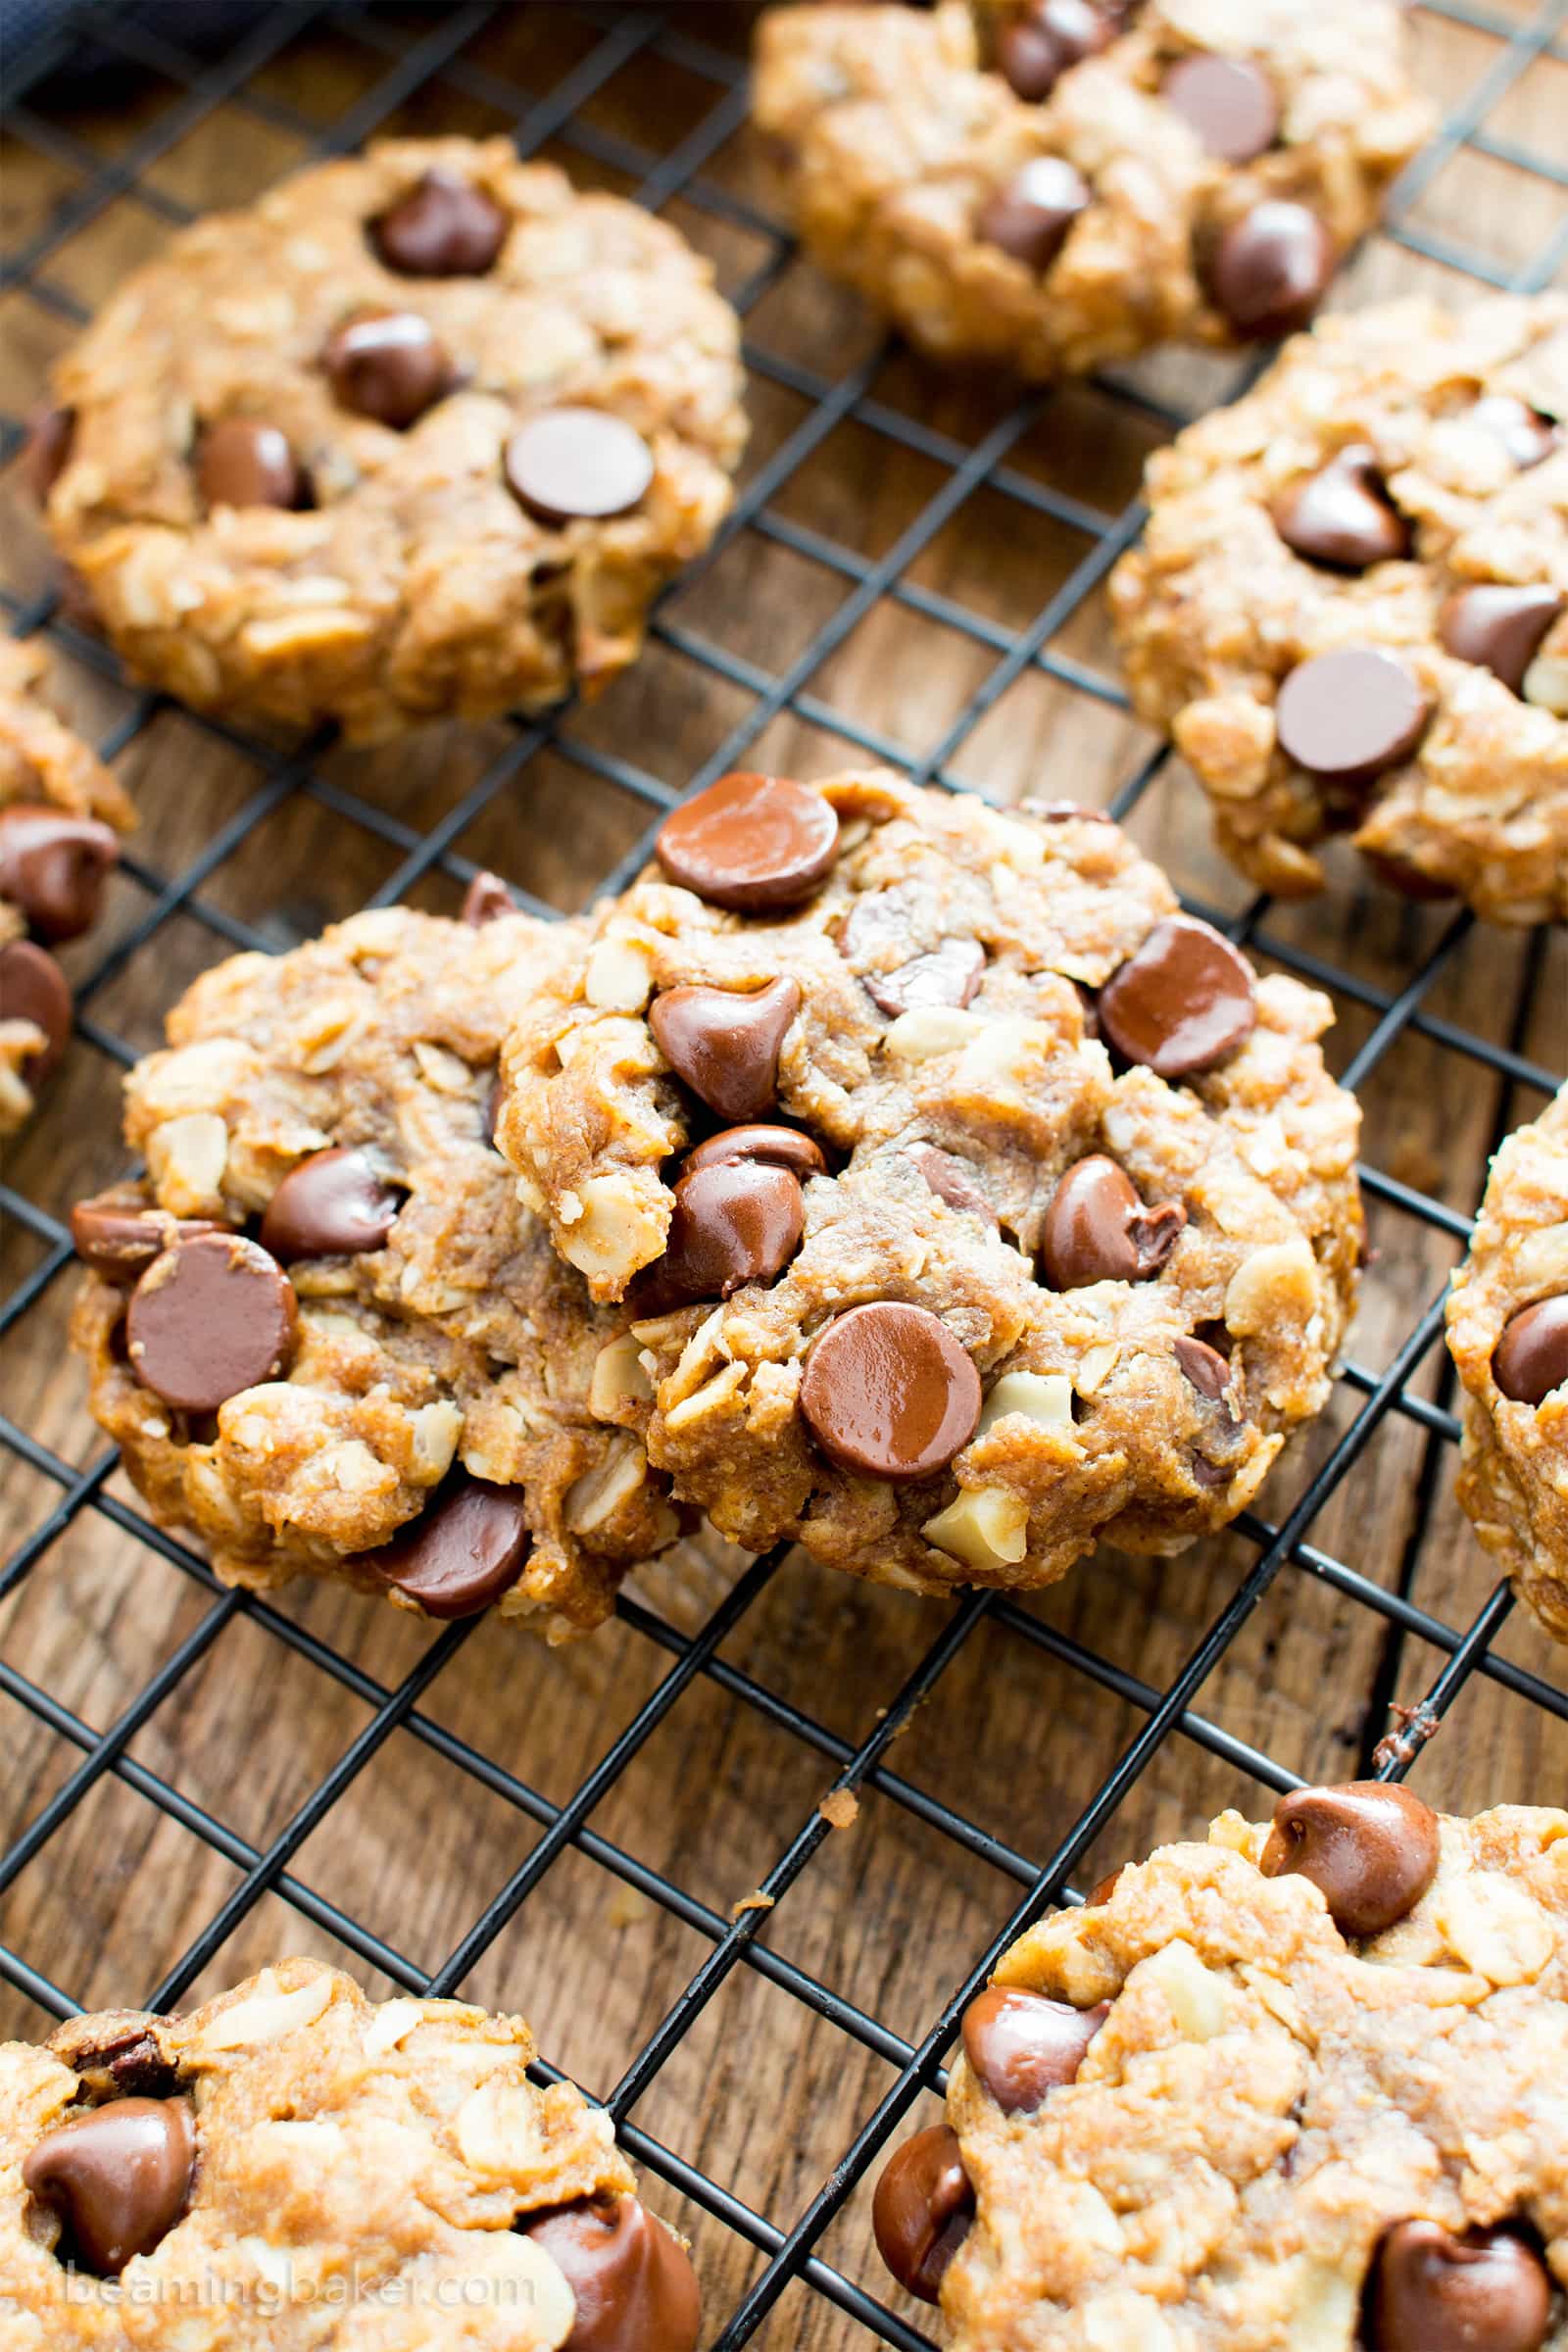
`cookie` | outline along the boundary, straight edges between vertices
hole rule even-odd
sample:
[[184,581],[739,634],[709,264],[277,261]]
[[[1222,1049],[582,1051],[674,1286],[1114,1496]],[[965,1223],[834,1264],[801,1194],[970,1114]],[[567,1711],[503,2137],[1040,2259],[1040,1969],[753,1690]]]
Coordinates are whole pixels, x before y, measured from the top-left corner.
[[133,808],[110,770],[38,696],[47,663],[40,646],[0,637],[0,1140],[18,1131],[31,1114],[39,1089],[58,1065],[72,1034],[72,990],[51,950],[86,931],[98,915],[107,879],[119,859],[118,838],[135,824]]
[[306,2347],[482,2345],[490,2352],[577,2352],[617,2343],[695,2352],[700,2295],[685,2245],[642,2202],[608,2117],[565,2082],[537,2089],[527,2077],[535,2043],[523,2020],[453,2001],[401,1997],[374,2005],[348,1977],[309,1959],[284,1959],[179,2018],[124,2010],[70,2019],[43,2045],[0,2044],[0,2321],[15,2352],[102,2352],[132,2343],[147,2352],[305,2352]]
[[389,908],[361,914],[281,958],[243,954],[202,976],[169,1017],[169,1049],[144,1059],[127,1077],[125,1132],[149,1179],[76,1207],[73,1233],[89,1269],[73,1329],[90,1370],[92,1407],[159,1521],[193,1534],[223,1580],[264,1591],[303,1573],[335,1577],[444,1620],[491,1606],[556,1642],[589,1630],[608,1614],[623,1572],[672,1539],[676,1523],[636,1435],[595,1423],[586,1400],[597,1358],[616,1327],[559,1259],[488,1138],[502,1031],[570,945],[566,929],[505,913],[479,926]]
[[526,1004],[505,1047],[498,1142],[566,1259],[635,1318],[595,1375],[596,1405],[641,1438],[676,1494],[753,1550],[787,1538],[846,1570],[921,1591],[1052,1582],[1101,1539],[1163,1553],[1228,1522],[1254,1493],[1290,1430],[1321,1408],[1353,1292],[1360,1239],[1355,1104],[1327,1075],[1316,1040],[1332,1018],[1326,999],[1282,976],[1258,977],[1226,939],[1181,914],[1166,880],[1111,822],[1069,807],[1010,811],[869,772],[809,784],[733,775],[678,807],[661,828],[658,863],[597,913]]
[[520,164],[510,140],[388,141],[291,177],[248,211],[202,220],[130,278],[54,373],[55,412],[39,458],[49,527],[127,666],[197,709],[298,725],[335,718],[358,741],[446,716],[479,717],[602,686],[637,655],[651,598],[677,567],[707,547],[731,501],[730,473],[744,441],[737,323],[703,262],[667,224],[615,196],[578,193],[553,166]]
[[1495,1156],[1467,1257],[1454,1275],[1446,1309],[1448,1347],[1465,1392],[1459,1496],[1483,1544],[1502,1562],[1519,1594],[1548,1633],[1568,1642],[1568,1090],[1566,1086],[1538,1120],[1512,1133]]
[[1036,0],[1034,7],[975,8],[947,0],[929,13],[898,5],[774,7],[760,21],[754,116],[782,153],[789,201],[808,250],[936,360],[1008,367],[1035,380],[1088,369],[1173,340],[1222,344],[1275,337],[1306,321],[1343,253],[1376,220],[1385,191],[1436,120],[1409,82],[1402,15],[1395,0],[1150,0],[1141,8],[1083,0]]
[[873,2216],[882,2252],[903,2284],[942,2307],[954,2352],[1559,2352],[1568,2339],[1568,2194],[1561,2099],[1568,2077],[1568,1811],[1503,1807],[1469,1821],[1441,1817],[1403,1788],[1362,1783],[1287,1794],[1269,1826],[1223,1814],[1204,1844],[1172,1844],[1015,1942],[967,2013],[949,2082],[947,2123],[905,2143],[880,2178]]
[[1459,895],[1488,919],[1524,924],[1568,916],[1568,296],[1493,297],[1460,314],[1416,300],[1324,321],[1290,346],[1248,398],[1203,417],[1151,462],[1148,533],[1112,575],[1109,600],[1137,710],[1171,735],[1213,802],[1217,841],[1254,884],[1294,896],[1323,887],[1322,842],[1345,830],[1383,876],[1422,896]]

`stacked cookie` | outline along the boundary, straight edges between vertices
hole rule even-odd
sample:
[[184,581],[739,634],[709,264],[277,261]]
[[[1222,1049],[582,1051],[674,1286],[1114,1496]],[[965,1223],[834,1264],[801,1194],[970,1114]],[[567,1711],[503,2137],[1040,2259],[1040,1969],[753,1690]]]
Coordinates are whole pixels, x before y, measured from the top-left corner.
[[868,772],[827,781],[728,776],[670,814],[645,876],[581,921],[550,927],[514,913],[492,884],[472,893],[467,923],[382,909],[278,960],[243,956],[202,978],[170,1018],[170,1044],[127,1080],[127,1133],[148,1177],[76,1211],[76,1245],[92,1271],[75,1317],[96,1409],[158,1515],[198,1535],[222,1576],[256,1586],[325,1572],[445,1617],[495,1605],[559,1640],[603,1618],[623,1569],[673,1537],[682,1505],[755,1550],[789,1539],[847,1571],[918,1591],[1050,1584],[1102,1539],[1163,1553],[1223,1525],[1250,1498],[1291,1432],[1323,1405],[1361,1250],[1354,1104],[1322,1066],[1327,1001],[1283,976],[1260,978],[1222,935],[1179,912],[1166,881],[1108,820],[1063,805],[1005,812]]

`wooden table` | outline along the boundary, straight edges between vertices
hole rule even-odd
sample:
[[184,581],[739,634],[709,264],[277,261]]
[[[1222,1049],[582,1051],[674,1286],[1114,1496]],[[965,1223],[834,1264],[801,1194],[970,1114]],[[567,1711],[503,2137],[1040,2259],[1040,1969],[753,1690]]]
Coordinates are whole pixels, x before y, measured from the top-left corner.
[[[895,2081],[894,2059],[928,2031],[1259,1556],[1241,1533],[1164,1564],[1104,1553],[1025,1610],[989,1613],[950,1643],[951,1614],[792,1560],[766,1575],[724,1638],[699,1642],[747,1562],[692,1543],[632,1583],[636,1610],[586,1644],[553,1653],[482,1625],[355,1771],[342,1761],[430,1644],[428,1628],[331,1589],[292,1591],[268,1614],[221,1595],[177,1546],[139,1540],[130,1489],[104,1461],[64,1339],[74,1276],[56,1268],[6,1336],[0,1409],[26,1438],[2,1457],[0,1550],[20,1563],[0,1604],[5,1838],[37,1822],[92,1750],[91,1785],[0,1892],[0,1943],[88,2006],[145,1998],[334,1771],[342,1793],[288,1850],[292,1901],[268,1886],[182,1998],[196,1998],[284,1950],[343,1959],[382,1993],[391,1981],[332,1934],[324,1897],[417,1971],[435,1973],[682,1656],[687,1679],[462,1984],[466,1997],[529,2014],[548,2061],[609,2095],[751,1893],[808,1831],[821,1844],[772,1909],[630,2112],[632,2125],[787,2231]],[[677,195],[666,210],[748,301],[756,372],[748,484],[795,450],[763,507],[666,607],[659,643],[596,708],[568,712],[451,843],[561,909],[583,904],[655,813],[627,770],[678,789],[728,741],[752,763],[819,774],[858,757],[834,722],[927,760],[1038,612],[1096,552],[1094,538],[985,486],[930,520],[953,467],[1010,413],[1009,386],[951,383],[880,340],[858,306],[751,223],[766,174],[736,99],[680,44],[631,55],[542,148],[594,185],[637,187],[637,148],[709,138],[701,182],[740,209]],[[110,749],[143,823],[99,939],[69,952],[78,976],[113,943],[123,949],[85,1007],[90,1028],[6,1171],[37,1222],[7,1221],[3,1294],[37,1283],[71,1200],[120,1174],[119,1060],[157,1042],[168,1005],[232,941],[287,945],[360,906],[516,741],[508,727],[438,729],[379,754],[328,752],[308,778],[166,706],[146,709],[89,638],[56,628],[58,702]],[[120,72],[88,92],[44,89],[9,143],[3,241],[24,244],[110,165],[142,162],[136,188],[92,209],[0,305],[0,410],[24,413],[74,322],[165,240],[179,208],[239,202],[306,157],[313,137],[384,112],[401,131],[511,129],[595,53],[605,23],[571,8],[502,6],[442,73],[418,72],[477,12],[403,5],[263,31],[266,62],[205,117],[175,74]],[[1439,1672],[1446,1651],[1355,1597],[1356,1578],[1462,1633],[1494,1585],[1453,1498],[1445,1355],[1432,1347],[1254,1612],[1072,1872],[1076,1886],[1229,1804],[1267,1809],[1249,1750],[1303,1777],[1345,1778]],[[1265,915],[1263,938],[1338,968],[1337,1067],[1375,1038],[1382,1004],[1439,964],[1363,1077],[1367,1162],[1422,1202],[1372,1201],[1373,1259],[1349,1355],[1376,1383],[1442,1288],[1496,1137],[1544,1099],[1449,1042],[1446,1023],[1555,1071],[1568,1064],[1568,949],[1474,926],[1445,955],[1454,912],[1393,898],[1341,857],[1325,898]],[[1450,107],[1494,72],[1489,153],[1458,146],[1431,171],[1407,222],[1505,274],[1524,268],[1561,215],[1563,187],[1504,160],[1505,142],[1561,158],[1568,55],[1503,74],[1497,34],[1423,9],[1412,17],[1425,81]],[[1120,704],[1101,598],[1092,595],[955,747],[950,773],[1004,800],[1034,790],[1106,804],[1155,748]],[[1006,457],[1018,476],[1114,518],[1166,427],[1161,406],[1217,398],[1231,368],[1173,357],[1135,370],[1138,397],[1079,386],[1044,400]],[[1415,1769],[1422,1793],[1458,1811],[1497,1800],[1568,1802],[1568,1721],[1478,1673]],[[1202,903],[1235,913],[1248,893],[1209,850],[1201,796],[1173,763],[1137,804],[1132,830]],[[715,2332],[764,2257],[698,2204],[656,2182],[653,2200],[694,2234]],[[1377,237],[1347,274],[1346,300],[1474,290],[1454,270]],[[754,2340],[820,2352],[871,2340],[861,2325],[795,2282]],[[1262,1497],[1280,1522],[1365,1401],[1353,1375]],[[13,619],[51,576],[11,469],[0,579]],[[917,1688],[848,1827],[816,1814],[841,1766]],[[862,2184],[821,2239],[825,2259],[881,2296]],[[725,58],[744,54],[747,9],[677,8],[675,31]],[[1493,1652],[1563,1690],[1566,1659],[1516,1613]],[[0,1983],[0,2031],[47,2031],[45,2008]],[[811,2006],[818,1986],[873,2023],[859,2039]],[[455,909],[461,872],[418,879],[416,903]],[[1539,23],[1533,0],[1488,0],[1496,27]],[[948,1805],[976,1830],[958,1842],[929,1816]],[[481,1782],[453,1753],[466,1741],[495,1768]],[[163,894],[205,857],[194,892]],[[925,450],[877,429],[892,415]]]

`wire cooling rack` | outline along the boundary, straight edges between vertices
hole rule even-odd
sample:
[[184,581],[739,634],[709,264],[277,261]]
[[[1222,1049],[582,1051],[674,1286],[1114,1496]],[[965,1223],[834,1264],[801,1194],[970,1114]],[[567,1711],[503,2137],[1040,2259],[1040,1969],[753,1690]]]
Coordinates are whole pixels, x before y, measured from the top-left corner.
[[[202,1563],[112,1485],[113,1456],[74,1459],[13,1417],[0,1417],[7,1484],[45,1494],[0,1575],[0,1606],[54,1568],[82,1522],[170,1565],[200,1596],[201,1615],[108,1724],[92,1725],[60,1692],[51,1660],[0,1656],[0,1699],[75,1758],[38,1808],[15,1790],[0,1821],[0,1903],[48,1858],[106,1780],[119,1781],[228,1864],[232,1887],[152,1984],[127,1954],[115,1998],[177,2005],[263,1901],[275,1900],[371,1971],[412,1991],[458,1991],[569,1848],[696,1937],[702,1958],[658,1986],[659,2015],[606,2099],[628,2152],[685,2202],[705,2269],[740,2282],[708,2305],[711,2344],[879,2341],[913,2351],[929,2338],[822,2247],[906,2113],[935,2086],[960,2012],[1004,1944],[1052,1904],[1078,1900],[1093,1848],[1160,1758],[1185,1750],[1269,1794],[1298,1785],[1296,1771],[1199,1704],[1278,1584],[1322,1587],[1348,1622],[1377,1631],[1348,1698],[1356,1710],[1349,1768],[1402,1775],[1466,1692],[1485,1690],[1524,1732],[1488,1735],[1555,1773],[1554,1786],[1495,1792],[1562,1797],[1568,1778],[1568,1691],[1548,1644],[1503,1644],[1511,1594],[1500,1585],[1453,1621],[1418,1596],[1425,1549],[1450,1492],[1456,1441],[1438,1284],[1429,1282],[1375,1368],[1348,1360],[1323,1436],[1278,1518],[1244,1517],[1171,1672],[1153,1682],[1048,1610],[976,1594],[920,1620],[923,1654],[875,1693],[856,1738],[726,1652],[782,1569],[776,1554],[745,1567],[695,1628],[626,1595],[621,1629],[652,1657],[645,1696],[569,1793],[547,1793],[440,1719],[438,1685],[476,1628],[447,1628],[391,1683],[282,1607],[220,1590]],[[282,748],[187,715],[179,725],[242,753],[259,781],[172,871],[128,856],[132,909],[109,949],[76,968],[77,1049],[119,1069],[139,1051],[108,1014],[123,976],[158,959],[178,926],[198,925],[208,960],[234,948],[276,948],[305,927],[257,898],[241,912],[219,877],[284,803],[303,798],[379,847],[379,901],[458,890],[476,868],[464,848],[553,761],[581,811],[603,794],[637,811],[585,881],[613,889],[635,869],[665,808],[748,758],[785,720],[840,760],[887,760],[922,782],[973,786],[976,743],[1024,680],[1115,716],[1126,701],[1077,634],[1097,588],[1142,523],[1137,501],[1102,504],[1040,473],[1028,454],[1059,395],[1029,393],[966,428],[934,423],[874,344],[846,366],[759,325],[800,257],[747,175],[729,171],[746,114],[742,9],[551,7],[541,74],[514,81],[494,33],[516,31],[519,11],[473,0],[438,7],[274,0],[216,59],[179,46],[204,13],[105,8],[3,66],[5,127],[63,191],[0,263],[0,306],[19,296],[66,332],[86,315],[60,258],[129,198],[158,225],[190,217],[165,165],[220,109],[239,139],[282,131],[316,155],[347,149],[391,122],[445,126],[431,97],[508,124],[524,154],[546,149],[747,254],[726,284],[747,324],[752,382],[786,403],[788,421],[753,466],[719,547],[662,605],[648,662],[720,714],[695,774],[656,773],[657,698],[618,727],[584,727],[573,710],[485,735],[486,760],[433,821],[413,826],[359,787],[324,737]],[[1382,248],[1453,280],[1536,290],[1568,265],[1568,154],[1517,135],[1511,105],[1533,74],[1568,78],[1567,2],[1436,0],[1419,14],[1467,62],[1465,91],[1397,189]],[[1518,952],[1501,1009],[1455,991],[1475,928],[1447,909],[1410,915],[1411,959],[1392,976],[1322,949],[1327,928],[1264,901],[1225,906],[1195,888],[1188,900],[1260,956],[1330,991],[1354,1045],[1342,1075],[1370,1104],[1395,1054],[1415,1040],[1462,1102],[1486,1092],[1482,1143],[1535,1112],[1557,1082],[1541,991],[1563,985],[1544,939]],[[789,2204],[765,2213],[638,2111],[739,1970],[881,2064],[845,2138]],[[769,1925],[847,1815],[842,1793],[882,1800],[957,1861],[982,1863],[1000,1886],[911,2034],[769,1939]],[[539,1835],[489,1900],[443,1924],[441,1965],[417,1963],[305,1875],[301,1854],[395,1733],[405,1734]],[[697,1869],[654,1866],[595,1819],[689,1691],[704,1684],[817,1763],[837,1796],[779,1844],[752,1901],[730,1913],[700,1891]],[[132,1751],[237,1618],[354,1697],[364,1726],[271,1836],[253,1839]],[[1035,1850],[893,1766],[893,1744],[982,1637],[1022,1658],[1042,1715],[1113,1700],[1133,1727]],[[830,687],[834,663],[864,624],[890,609],[961,647],[976,682],[912,744],[856,716]],[[830,578],[839,601],[768,666],[704,623],[703,583],[742,538]],[[951,523],[983,496],[1004,537],[1072,547],[1026,626],[944,586],[929,559]],[[58,1202],[6,1183],[0,1213],[27,1242],[0,1316],[11,1360],[45,1351],[71,1250]],[[824,530],[792,494],[835,434],[853,425],[880,466],[922,486],[876,531]],[[1479,1151],[1461,1193],[1394,1149],[1362,1175],[1390,1258],[1407,1230],[1457,1253],[1483,1175]],[[119,717],[99,746],[111,760],[132,756],[169,707],[123,688],[111,658],[57,596],[11,583],[0,594],[13,632],[47,631],[70,663],[117,686]],[[1429,200],[1458,158],[1509,175],[1544,227],[1529,255],[1472,249]],[[1363,1568],[1343,1493],[1397,1426],[1414,1442],[1401,1460],[1403,1542],[1386,1572]],[[155,78],[165,104],[107,144],[74,129],[58,72],[90,36],[100,94]],[[355,49],[359,82],[325,125],[272,70],[319,40]],[[667,144],[648,148],[600,100],[631,71],[681,85]],[[78,2006],[48,1951],[5,1944],[0,1971],[22,2010],[59,2018]],[[1158,747],[1129,754],[1116,794],[1071,784],[1136,826],[1176,786]],[[1152,441],[1183,420],[1157,366],[1095,390]],[[24,418],[4,415],[0,461],[16,458]],[[745,2260],[713,2261],[732,2236]]]

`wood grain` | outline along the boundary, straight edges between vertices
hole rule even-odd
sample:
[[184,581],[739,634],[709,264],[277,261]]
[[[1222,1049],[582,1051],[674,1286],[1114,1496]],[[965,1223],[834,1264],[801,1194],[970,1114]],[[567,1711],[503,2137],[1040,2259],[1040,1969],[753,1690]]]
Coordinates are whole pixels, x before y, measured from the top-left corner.
[[[72,1725],[104,1734],[176,1662],[168,1693],[0,1898],[0,1939],[84,2004],[132,2002],[159,1983],[427,1649],[428,1632],[333,1590],[291,1592],[277,1605],[299,1647],[122,1523],[129,1489],[113,1474],[53,1541],[40,1541],[68,1487],[103,1455],[65,1348],[71,1272],[51,1278],[0,1349],[0,1406],[43,1456],[4,1455],[0,1550],[34,1562],[0,1606],[0,1657],[43,1698],[1,1697],[0,1837],[22,1835],[81,1763]],[[835,718],[921,762],[946,739],[1000,655],[1093,552],[1090,537],[985,488],[922,542],[901,581],[987,623],[987,644],[884,594],[845,624],[859,576],[780,542],[773,525],[821,537],[874,566],[917,524],[948,470],[852,418],[823,434],[753,524],[672,600],[645,662],[502,783],[454,846],[564,910],[580,906],[647,825],[651,804],[590,763],[619,760],[672,788],[749,727],[748,760],[814,773],[855,759]],[[778,1570],[606,1793],[463,1983],[467,1996],[529,2014],[549,2061],[610,2094],[748,1895],[808,1828],[844,1755],[868,1739],[947,1627],[947,1613],[792,1560]],[[759,1931],[781,1968],[734,1967],[631,2113],[635,2125],[787,2230],[895,2079],[889,2062],[798,1997],[814,1984],[916,2042],[1024,1892],[1010,1872],[870,1786]],[[393,1730],[289,1861],[294,1881],[433,1974],[732,1590],[741,1557],[692,1544],[633,1585],[668,1641],[628,1622],[558,1654],[481,1626],[433,1683],[416,1725]],[[86,1009],[103,1037],[142,1051],[187,981],[241,937],[286,946],[361,904],[510,751],[508,728],[439,729],[379,754],[330,753],[313,790],[164,707],[116,760],[143,824],[98,942],[70,952],[80,972],[110,940],[128,951]],[[1201,1637],[1257,1554],[1239,1534],[1163,1564],[1104,1554],[1010,1621],[982,1619],[892,1744],[887,1768],[1036,1866],[1054,1849]],[[1415,1701],[1443,1662],[1304,1562],[1291,1561],[1198,1696],[1202,1723],[1305,1776],[1353,1771],[1388,1725],[1377,1697]],[[256,77],[248,95],[294,112],[294,127],[234,105],[168,142],[146,176],[159,194],[196,208],[244,200],[380,86],[396,55],[440,26],[443,10],[402,6],[294,41]],[[1397,1410],[1387,1417],[1310,1530],[1317,1550],[1462,1631],[1494,1581],[1451,1499],[1452,1448]],[[879,339],[857,304],[792,259],[754,309],[753,480],[811,414],[765,363],[815,370],[834,387],[865,366],[875,402],[967,451],[1009,410],[1009,386],[946,380]],[[1366,1159],[1456,1213],[1473,1209],[1495,1136],[1542,1098],[1407,1026],[1365,1077]],[[1040,789],[1105,804],[1154,747],[1123,710],[1030,665],[954,750],[952,772],[1003,800]],[[501,6],[451,75],[397,106],[396,129],[506,129],[592,50],[594,24],[570,8]],[[1505,1799],[1568,1802],[1568,1725],[1478,1675],[1416,1770],[1424,1793],[1458,1810]],[[1474,927],[1422,1001],[1424,1011],[1560,1069],[1568,1062],[1568,951]],[[1261,941],[1322,956],[1386,1000],[1419,971],[1454,918],[1373,891],[1347,858],[1323,900],[1267,915]],[[1053,396],[1008,458],[1016,472],[1113,517],[1163,431],[1152,414],[1092,386]],[[23,239],[80,188],[86,165],[167,125],[178,90],[152,74],[89,96],[45,90],[38,110],[81,146],[81,167],[17,139],[6,161],[5,236]],[[80,1043],[7,1175],[48,1216],[121,1172],[116,1054]],[[1462,149],[1431,178],[1414,220],[1506,273],[1541,246],[1562,191],[1494,157]],[[1170,1738],[1079,1865],[1077,1884],[1233,1802],[1257,1811],[1269,1795],[1200,1735]],[[1375,1378],[1439,1293],[1458,1247],[1438,1223],[1374,1203],[1374,1256],[1350,1356]],[[595,94],[581,119],[599,138],[672,147],[701,123],[718,93],[690,64],[641,57]],[[1210,851],[1200,794],[1174,764],[1137,807],[1132,829],[1185,888],[1231,911],[1247,894]],[[170,233],[164,214],[126,193],[79,226],[49,259],[50,283],[90,306]],[[191,1989],[200,1994],[285,1949],[345,1959],[378,1991],[389,1981],[280,1893],[267,1892]],[[24,412],[71,324],[25,286],[0,297],[0,406]],[[102,741],[139,709],[90,641],[62,635],[54,672],[59,704]],[[694,2234],[714,2328],[761,2266],[743,2238],[664,2188],[655,2200]],[[1497,62],[1497,40],[1420,10],[1413,18],[1426,81],[1450,106]],[[1544,153],[1560,128],[1567,67],[1545,59],[1503,92],[1488,126]],[[755,2339],[778,2351],[841,2352],[867,2332],[796,2284]],[[667,209],[738,290],[770,260],[769,239],[682,196]],[[48,557],[12,473],[1,485],[0,588],[26,598],[50,579]],[[1347,278],[1351,302],[1421,284],[1462,295],[1457,274],[1375,237]],[[1262,1498],[1278,1523],[1359,1408],[1349,1381]],[[1099,597],[1088,599],[1048,650],[1107,684],[1116,670]],[[200,887],[139,943],[164,884],[248,810],[258,818]],[[822,2241],[827,2260],[882,2294],[861,2187]],[[764,161],[742,129],[710,158],[706,181],[752,205],[766,200]],[[1153,400],[1217,397],[1225,369],[1165,356],[1133,376]],[[1516,1617],[1497,1651],[1562,1689],[1563,1654]],[[678,8],[683,32],[739,56],[748,9]],[[47,1244],[16,1222],[0,1239],[6,1292],[45,1262]],[[833,641],[787,709],[759,703],[826,629]],[[1333,1054],[1346,1064],[1378,1017],[1346,990]],[[592,184],[634,188],[612,161],[547,148]],[[43,2012],[0,1985],[0,2031],[42,2032]],[[1445,1357],[1429,1349],[1411,1390],[1446,1403]],[[448,1752],[467,1741],[498,1769],[483,1786]],[[678,1913],[635,1887],[652,1871],[682,1890]],[[414,898],[450,910],[458,885],[437,874]],[[217,1851],[180,1817],[193,1806],[222,1825]],[[801,1739],[754,1686],[815,1727]]]

